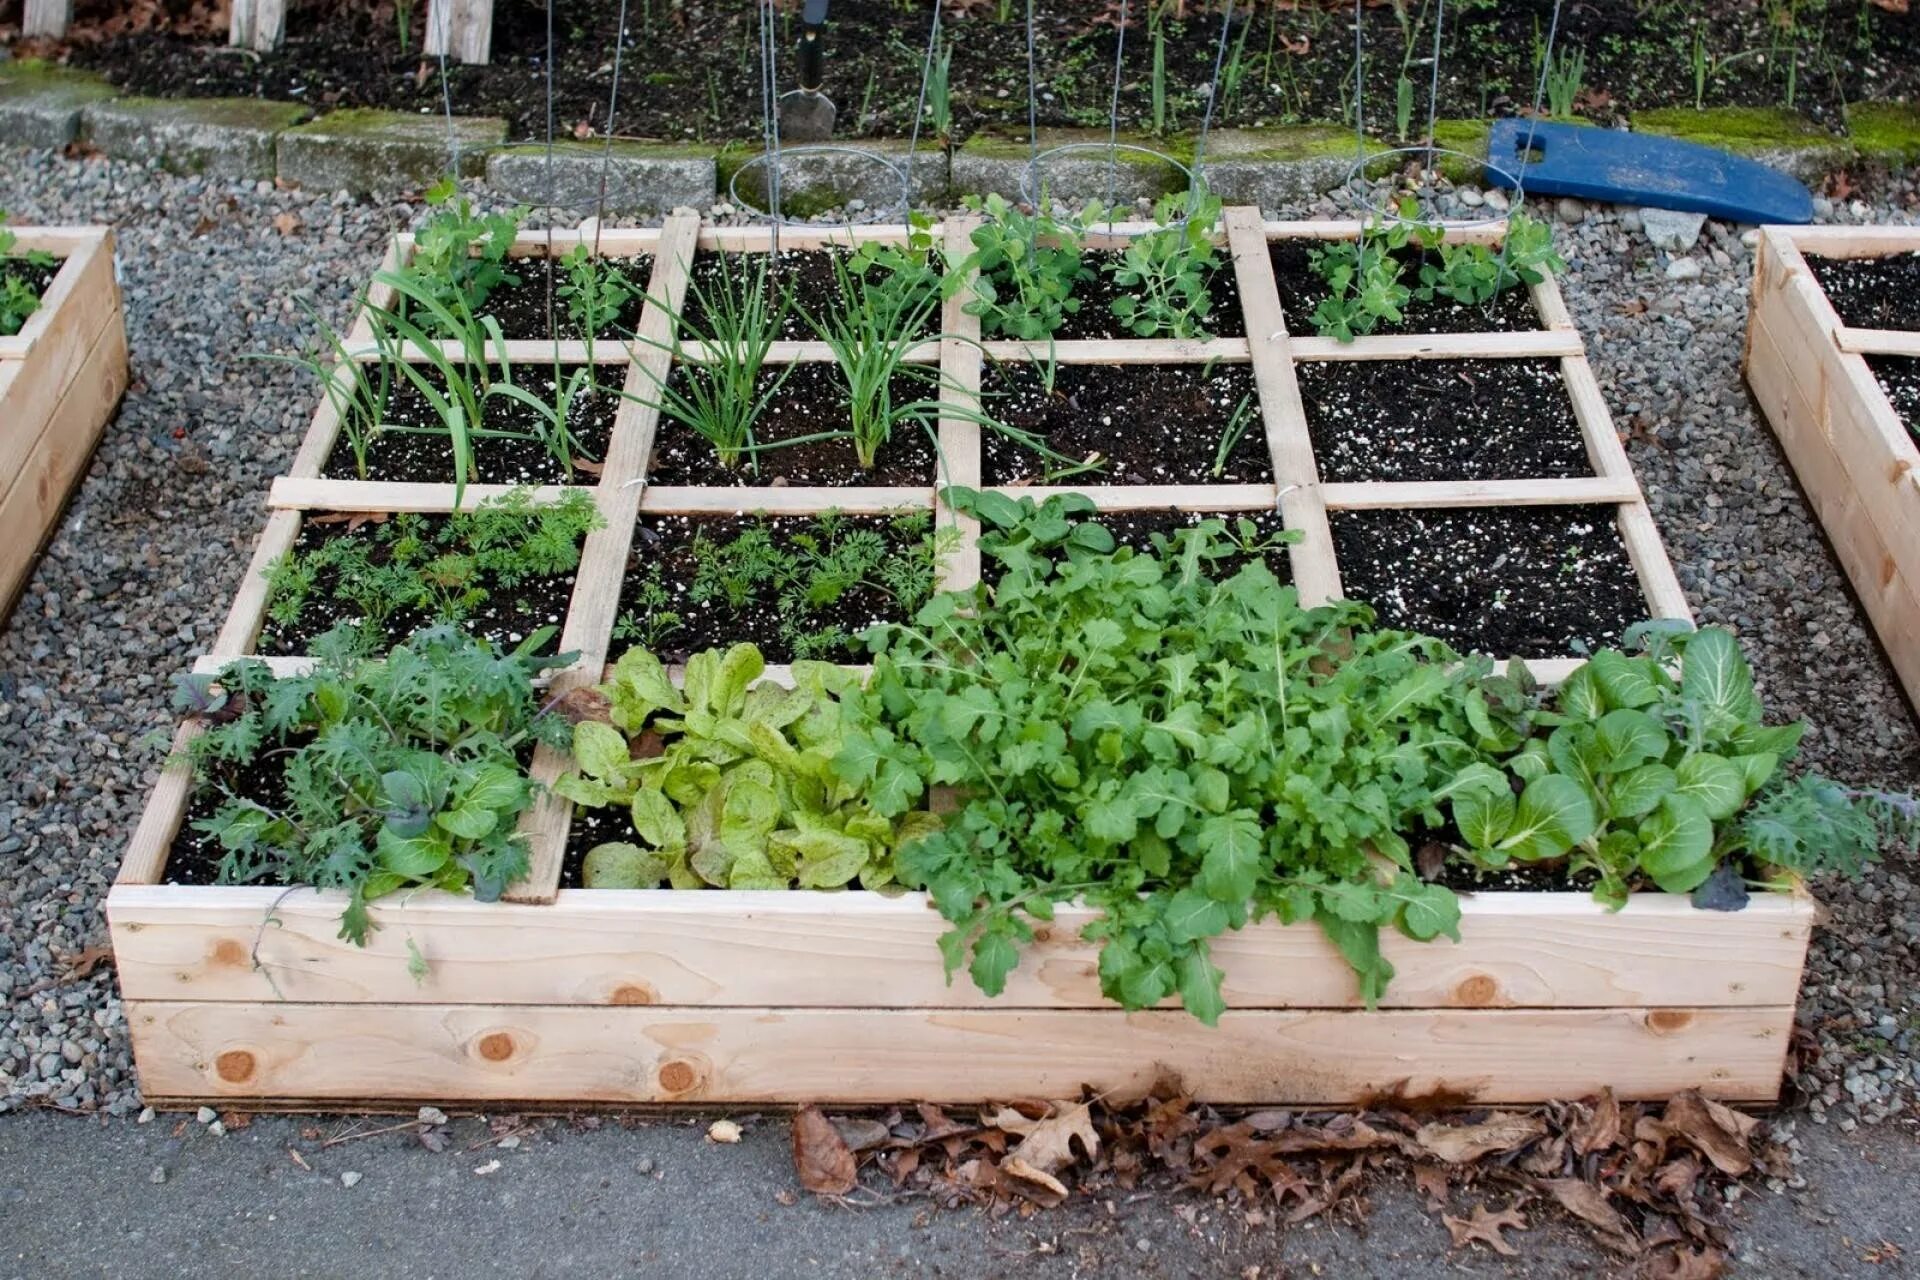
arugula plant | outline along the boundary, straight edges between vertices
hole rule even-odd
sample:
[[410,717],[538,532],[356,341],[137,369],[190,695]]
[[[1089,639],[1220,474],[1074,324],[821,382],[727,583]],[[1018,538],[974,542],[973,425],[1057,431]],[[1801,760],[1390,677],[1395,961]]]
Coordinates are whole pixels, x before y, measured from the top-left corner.
[[587,852],[582,878],[587,888],[704,888],[757,889],[882,887],[895,881],[895,855],[901,844],[940,825],[929,812],[880,811],[889,796],[841,779],[834,766],[846,739],[844,701],[858,693],[859,675],[829,664],[799,661],[792,666],[793,688],[757,683],[765,665],[758,648],[746,644],[694,654],[686,664],[684,689],[674,687],[658,657],[641,648],[621,656],[601,692],[608,708],[604,719],[584,719],[573,728],[572,750],[578,769],[557,781],[555,791],[582,806],[627,809],[636,839],[600,844]]
[[1101,217],[1099,206],[1091,204],[1077,214],[1024,211],[998,195],[967,198],[965,207],[986,217],[971,235],[972,250],[957,263],[949,260],[942,293],[950,297],[971,286],[964,312],[980,317],[983,336],[1001,335],[1028,341],[1045,340],[1062,326],[1068,316],[1079,311],[1083,301],[1072,294],[1077,284],[1093,274],[1081,257],[1087,227]]
[[1110,309],[1133,337],[1203,338],[1209,336],[1205,326],[1212,309],[1210,283],[1222,260],[1219,248],[1211,241],[1223,208],[1220,199],[1200,185],[1192,192],[1164,194],[1153,208],[1157,229],[1134,238],[1109,269],[1114,285],[1130,291],[1113,298]]
[[[381,659],[372,658],[353,633],[337,629],[314,646],[318,662],[310,674],[276,679],[264,662],[244,658],[212,676],[181,676],[174,705],[205,727],[184,750],[199,786],[220,798],[216,812],[192,825],[219,841],[221,883],[266,882],[340,890],[349,894],[340,936],[362,945],[373,923],[366,907],[376,899],[411,886],[465,892],[490,902],[527,871],[527,849],[514,829],[537,792],[521,763],[536,740],[565,747],[566,723],[543,714],[533,680],[547,667],[570,663],[575,655],[536,657],[553,632],[538,632],[511,653],[500,653],[449,626],[422,630]],[[267,776],[265,788],[241,790],[234,781],[248,767]]]
[[403,512],[332,537],[310,549],[290,551],[269,566],[267,617],[281,628],[294,629],[323,600],[369,643],[381,643],[400,619],[454,624],[471,616],[499,589],[512,589],[532,579],[569,573],[578,567],[583,538],[604,523],[592,498],[581,490],[570,491],[557,503],[535,505],[522,489],[469,510],[435,518]]
[[1436,639],[1372,628],[1369,608],[1349,601],[1309,610],[1259,560],[1217,575],[1219,528],[1203,526],[1174,534],[1164,555],[1118,549],[1083,496],[1031,500],[949,489],[950,502],[983,521],[982,551],[1002,566],[996,584],[932,597],[909,626],[870,630],[873,671],[836,764],[888,817],[902,814],[932,786],[958,788],[963,804],[942,829],[902,846],[896,861],[901,881],[926,890],[953,928],[940,942],[950,972],[964,964],[984,992],[999,993],[1036,921],[1050,919],[1057,903],[1080,898],[1101,913],[1084,935],[1101,942],[1101,989],[1127,1008],[1147,1008],[1176,993],[1191,1012],[1211,1024],[1224,1008],[1207,941],[1260,916],[1318,921],[1358,973],[1363,995],[1375,1001],[1393,972],[1378,946],[1383,926],[1422,939],[1457,934],[1458,904],[1450,890],[1421,880],[1402,832],[1436,820],[1457,783],[1514,749],[1524,735],[1524,713],[1483,661],[1463,660]]
[[467,197],[458,194],[457,184],[451,177],[440,180],[424,196],[435,212],[414,232],[414,253],[397,273],[409,279],[416,292],[434,298],[444,309],[480,313],[494,288],[520,283],[520,277],[507,269],[509,254],[526,211],[520,208],[510,213],[479,214]]

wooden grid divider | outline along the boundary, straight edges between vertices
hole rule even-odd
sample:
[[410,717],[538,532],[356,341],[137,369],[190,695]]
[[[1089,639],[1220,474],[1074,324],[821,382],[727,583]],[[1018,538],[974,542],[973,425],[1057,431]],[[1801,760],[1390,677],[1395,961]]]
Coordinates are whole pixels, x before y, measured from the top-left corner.
[[1266,232],[1255,208],[1228,208],[1223,215],[1248,335],[1251,359],[1278,490],[1277,502],[1287,528],[1300,531],[1303,537],[1290,548],[1293,579],[1302,603],[1313,607],[1342,596],[1339,573],[1286,326],[1271,263]]
[[[945,301],[942,320],[940,400],[964,412],[978,413],[983,364],[980,319],[964,310],[971,288],[963,287]],[[938,433],[942,485],[979,489],[983,480],[983,445],[979,423],[950,413],[939,418]],[[957,525],[962,543],[939,567],[939,587],[961,591],[980,581],[979,523],[975,518],[957,514],[936,494],[936,526]],[[945,252],[950,261],[960,261],[971,249],[971,235],[980,219],[969,217],[952,220],[943,229]]]

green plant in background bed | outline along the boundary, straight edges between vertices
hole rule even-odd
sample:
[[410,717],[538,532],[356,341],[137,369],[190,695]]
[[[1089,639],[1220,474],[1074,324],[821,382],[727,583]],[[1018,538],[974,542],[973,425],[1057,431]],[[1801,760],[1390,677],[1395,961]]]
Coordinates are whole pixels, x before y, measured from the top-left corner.
[[[371,658],[350,633],[335,630],[315,646],[318,662],[310,674],[276,679],[264,663],[242,659],[213,676],[182,676],[175,705],[205,727],[184,750],[200,786],[222,795],[217,811],[193,824],[221,846],[221,883],[271,882],[345,891],[349,896],[340,936],[362,945],[371,926],[367,903],[408,887],[429,887],[494,899],[527,871],[527,848],[514,829],[537,792],[520,763],[535,738],[565,747],[566,723],[541,714],[536,675],[575,656],[535,657],[552,632],[536,633],[512,653],[500,654],[450,627],[422,631],[381,659]],[[236,771],[249,768],[269,779],[258,793],[240,793],[230,783]]]
[[995,194],[983,199],[967,198],[966,207],[986,218],[971,234],[972,251],[959,262],[949,262],[944,288],[949,297],[966,286],[970,273],[977,270],[964,311],[980,318],[983,334],[1033,341],[1049,338],[1082,303],[1072,295],[1076,285],[1092,273],[1081,259],[1087,226],[1100,218],[1098,207],[1090,204],[1077,215],[1024,211]]
[[22,277],[7,269],[8,263],[21,262],[40,268],[52,267],[57,260],[50,253],[37,250],[21,253],[16,252],[17,236],[3,225],[9,215],[0,209],[0,336],[11,336],[19,333],[25,322],[40,306],[39,292]]
[[983,521],[982,552],[1002,565],[997,585],[933,597],[909,627],[875,628],[863,726],[849,735],[840,762],[886,815],[902,814],[931,785],[958,787],[965,803],[945,828],[900,850],[899,878],[927,891],[954,928],[941,943],[950,970],[966,962],[983,991],[1000,992],[1033,928],[1064,900],[1081,899],[1102,913],[1086,934],[1101,941],[1101,989],[1128,1008],[1146,1008],[1173,994],[1208,1023],[1221,1013],[1220,972],[1209,960],[1207,940],[1261,916],[1318,921],[1358,972],[1370,1002],[1392,974],[1377,943],[1382,925],[1422,939],[1455,934],[1459,909],[1451,891],[1420,879],[1403,832],[1432,821],[1457,781],[1512,750],[1525,735],[1506,681],[1430,638],[1371,628],[1367,606],[1348,602],[1309,610],[1257,560],[1215,580],[1218,526],[1179,531],[1163,557],[1118,549],[1084,497],[1025,500],[953,489],[950,500]]
[[845,260],[851,274],[864,280],[867,292],[893,308],[893,297],[899,297],[898,309],[901,314],[910,316],[919,312],[924,299],[939,300],[942,280],[934,256],[936,248],[930,215],[915,211],[908,215],[908,239],[905,245],[868,241],[861,243]]
[[414,232],[414,254],[398,271],[414,283],[413,292],[431,297],[448,309],[479,313],[493,289],[503,284],[519,284],[520,277],[507,270],[506,263],[526,210],[486,215],[478,214],[467,197],[458,194],[456,181],[447,177],[426,192],[426,200],[436,211]]
[[[746,461],[759,471],[755,424],[794,368],[785,364],[762,386],[766,358],[793,303],[792,285],[774,278],[766,255],[756,255],[754,267],[736,276],[729,255],[722,255],[719,283],[711,288],[692,278],[687,287],[705,315],[705,328],[687,324],[684,313],[674,315],[677,342],[699,342],[703,348],[699,359],[681,362],[666,375],[655,374],[645,362],[634,362],[655,381],[654,399],[628,395],[694,431],[712,445],[721,466],[733,469]],[[641,343],[677,352],[675,343],[661,344],[643,337]]]
[[1201,185],[1191,192],[1166,194],[1155,204],[1154,217],[1159,229],[1134,238],[1110,269],[1114,284],[1125,291],[1110,302],[1111,310],[1133,337],[1204,338],[1212,304],[1210,282],[1220,265],[1221,253],[1211,238],[1221,216],[1222,202]]
[[938,817],[893,806],[891,796],[843,780],[833,764],[846,748],[844,700],[858,692],[859,675],[825,663],[795,662],[792,688],[754,684],[765,668],[760,652],[749,644],[695,654],[686,665],[684,689],[675,688],[657,657],[640,648],[622,655],[605,686],[606,720],[586,719],[573,728],[573,754],[579,770],[560,779],[554,789],[579,805],[627,810],[637,839],[598,845],[587,853],[582,879],[588,888],[704,888],[758,889],[880,887],[893,883],[895,853],[901,844],[940,825]]
[[583,538],[604,523],[590,495],[575,489],[557,503],[535,505],[524,490],[439,519],[406,512],[368,523],[349,534],[331,537],[309,550],[288,552],[269,567],[267,617],[283,627],[297,626],[310,608],[323,601],[348,618],[346,623],[376,642],[390,619],[410,613],[448,624],[470,617],[497,589],[512,589],[534,579],[572,572],[578,567]]

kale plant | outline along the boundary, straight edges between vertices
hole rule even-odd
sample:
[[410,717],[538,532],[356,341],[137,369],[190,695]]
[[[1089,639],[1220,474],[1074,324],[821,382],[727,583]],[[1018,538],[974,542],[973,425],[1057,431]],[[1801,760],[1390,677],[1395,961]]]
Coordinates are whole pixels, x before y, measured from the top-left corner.
[[[406,887],[430,887],[493,900],[527,871],[527,850],[515,827],[536,793],[522,765],[536,739],[565,746],[566,724],[542,714],[533,679],[544,669],[573,659],[535,657],[552,632],[537,633],[511,653],[501,654],[448,626],[420,631],[381,659],[371,657],[351,632],[338,628],[316,643],[317,664],[309,674],[275,679],[264,663],[244,658],[211,677],[184,678],[177,703],[205,727],[185,748],[199,784],[222,797],[217,811],[193,826],[219,840],[221,883],[269,882],[343,891],[349,896],[340,935],[362,945],[372,924],[367,904]],[[234,785],[244,770],[265,781],[245,788]]]

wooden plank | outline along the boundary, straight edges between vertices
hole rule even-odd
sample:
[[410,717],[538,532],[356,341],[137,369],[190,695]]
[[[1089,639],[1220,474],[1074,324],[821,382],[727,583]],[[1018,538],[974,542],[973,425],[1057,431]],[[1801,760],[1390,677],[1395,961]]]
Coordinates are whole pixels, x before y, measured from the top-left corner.
[[1584,354],[1584,348],[1578,331],[1542,329],[1492,333],[1367,335],[1345,342],[1330,338],[1300,336],[1291,340],[1292,353],[1297,360],[1328,361],[1395,360],[1413,359],[1550,358]]
[[1632,467],[1620,439],[1589,361],[1581,354],[1561,359],[1562,374],[1591,465],[1596,475],[1622,478],[1634,484],[1636,501],[1640,496]]
[[[852,247],[863,243],[906,244],[912,232],[898,225],[816,226],[783,224],[777,233],[781,250],[814,250],[831,247]],[[766,252],[771,248],[772,230],[766,226],[746,227],[705,227],[698,233],[697,248],[703,251]],[[944,226],[937,224],[929,230],[936,240],[944,235]]]
[[41,38],[60,39],[65,36],[72,17],[72,0],[25,0],[21,34],[24,38]]
[[1880,256],[1920,250],[1920,228],[1909,226],[1881,225],[1853,226],[1836,225],[1816,226],[1771,226],[1762,229],[1763,233],[1775,236],[1803,253],[1811,252],[1826,257],[1842,258]]
[[1031,497],[1038,503],[1057,495],[1077,494],[1089,498],[1100,511],[1165,510],[1172,509],[1192,512],[1273,511],[1276,506],[1277,487],[1269,484],[1223,484],[1216,485],[1060,486],[1029,486],[1005,487],[1000,490],[1015,498]]
[[[495,360],[503,345],[509,367],[517,374],[522,368],[561,365],[569,368],[590,365],[624,365],[629,358],[623,342],[609,336],[590,343],[584,340],[508,339],[502,344],[489,342],[487,349],[490,360]],[[400,343],[397,356],[408,363],[421,364],[431,362],[433,350],[458,363],[464,358],[464,347],[458,340],[437,339],[428,348],[410,340]],[[375,363],[384,357],[370,332],[365,338],[348,344],[347,351],[352,359],[365,363]]]
[[82,246],[63,264],[40,307],[17,336],[28,340],[19,360],[6,362],[13,370],[0,403],[0,494],[30,466],[31,456],[41,448],[48,422],[60,408],[109,327],[124,328],[118,289],[113,277],[113,256],[110,244]]
[[404,512],[443,513],[471,509],[519,493],[536,505],[559,503],[572,493],[582,491],[584,486],[559,486],[467,485],[456,504],[457,485],[370,481],[281,476],[272,481],[267,502],[268,508],[352,512]]
[[[264,656],[248,654],[242,655],[250,661],[264,664],[275,678],[305,675],[313,669],[317,661],[312,655],[282,655]],[[222,656],[216,653],[208,653],[196,657],[191,668],[194,674],[208,675],[217,673],[235,660],[234,656]]]
[[1639,491],[1630,474],[1624,478],[1605,476],[1532,480],[1328,483],[1321,487],[1328,510],[1362,510],[1396,508],[1450,508],[1511,505],[1553,505],[1631,502],[1639,499]]
[[217,668],[233,658],[252,653],[263,625],[270,592],[267,575],[274,563],[292,550],[303,519],[299,510],[279,509],[270,514],[231,603],[226,620],[219,633],[209,656]]
[[1528,286],[1528,291],[1543,328],[1551,330],[1572,330],[1576,328],[1554,275],[1544,272],[1539,283]]
[[229,45],[263,54],[279,49],[284,40],[286,0],[232,0],[229,28]]
[[1693,616],[1689,601],[1672,568],[1671,563],[1650,511],[1643,502],[1622,503],[1617,509],[1616,522],[1649,608],[1649,617],[1693,621]]
[[[159,884],[172,843],[184,818],[193,788],[193,772],[190,765],[182,761],[164,765],[123,855],[114,886],[155,886]],[[195,724],[183,724],[175,732],[169,757],[170,762],[180,756],[202,729]]]
[[[836,360],[835,353],[829,344],[821,341],[780,341],[769,344],[765,360],[766,364],[824,363]],[[940,362],[942,343],[925,341],[916,343],[905,352],[903,359],[908,363],[931,364]],[[708,359],[707,344],[699,342],[677,343],[679,361],[698,363]]]
[[[307,889],[121,885],[108,898],[118,975],[125,998],[255,1002],[973,1008],[1109,1008],[1096,973],[1098,946],[1079,935],[1096,914],[1082,906],[1064,905],[1024,953],[1001,997],[985,997],[963,974],[948,984],[936,940],[948,927],[922,894],[562,890],[550,906],[478,903],[467,897],[427,891],[384,898],[371,909],[377,926],[363,948],[338,937],[345,894]],[[1482,893],[1462,897],[1461,942],[1415,942],[1389,930],[1381,944],[1398,972],[1381,1000],[1386,1008],[1755,1006],[1792,1003],[1816,908],[1806,896],[1761,893],[1740,913],[1700,913],[1682,896],[1639,894],[1615,914],[1581,893]],[[1211,945],[1230,1008],[1360,1008],[1355,975],[1316,925],[1265,922],[1224,935]],[[427,959],[429,973],[417,981],[406,970],[411,947]]]
[[[396,235],[390,237],[373,279],[360,295],[350,319],[345,342],[350,348],[366,347],[373,343],[372,312],[377,311],[392,311],[396,300],[396,290],[376,277],[397,270],[411,255],[411,237]],[[301,474],[297,464],[295,474]],[[313,433],[309,431],[309,443]],[[307,452],[303,447],[302,456]]]
[[1901,331],[1854,328],[1842,325],[1835,330],[1836,343],[1841,351],[1853,353],[1920,357],[1920,330]]
[[374,1097],[444,1102],[570,1101],[605,1104],[675,1101],[891,1103],[906,1097],[952,1103],[1023,1097],[1074,1097],[1083,1090],[1137,1096],[1170,1076],[1191,1096],[1214,1103],[1346,1105],[1400,1088],[1414,1095],[1445,1089],[1483,1104],[1529,1102],[1594,1094],[1607,1087],[1623,1098],[1663,1097],[1692,1087],[1733,1102],[1773,1101],[1792,1025],[1792,1006],[1697,1010],[1228,1011],[1212,1029],[1183,1013],[1082,1011],[571,1008],[546,1006],[222,1004],[141,1001],[126,1006],[143,1095],[151,1099],[290,1097],[337,1100]]
[[464,63],[483,64],[489,61],[493,18],[493,0],[430,0],[429,5],[424,52],[428,57],[449,55]]
[[1000,340],[983,343],[987,359],[1022,364],[1045,361],[1050,357],[1060,364],[1104,364],[1108,365],[1246,363],[1251,357],[1247,338],[1224,338],[1203,341],[1180,339],[1114,339],[1060,340],[1050,343]]
[[1311,606],[1343,595],[1309,432],[1295,373],[1292,350],[1273,275],[1267,240],[1257,210],[1237,206],[1226,210],[1224,216],[1250,344],[1250,353],[1278,489],[1278,499],[1286,527],[1302,531],[1303,539],[1290,548],[1292,575],[1302,603]]
[[25,320],[17,333],[0,338],[0,359],[24,359],[39,340],[60,325],[64,333],[94,333],[107,312],[120,310],[121,304],[114,272],[114,241],[110,228],[33,228],[13,228],[16,252],[41,251],[62,260],[41,296],[39,306]]
[[[90,352],[45,420],[20,419],[18,435],[37,427],[36,442],[16,473],[6,477],[7,487],[0,501],[0,620],[8,614],[27,583],[40,551],[55,532],[68,498],[86,470],[105,425],[114,412],[128,381],[127,349],[123,325],[116,311],[91,344]],[[0,423],[11,424],[12,399],[0,404]]]
[[[983,366],[980,320],[965,309],[972,290],[971,281],[946,299],[942,319],[940,400],[966,413],[979,413]],[[983,443],[980,424],[966,417],[943,413],[937,425],[942,485],[979,489],[983,482]],[[976,584],[980,579],[979,521],[959,514],[936,491],[935,520],[938,525],[959,530],[960,545],[937,565],[938,584],[944,590],[964,590]],[[944,228],[945,254],[949,261],[959,261],[969,251],[971,234],[980,222],[976,217],[958,217]]]

